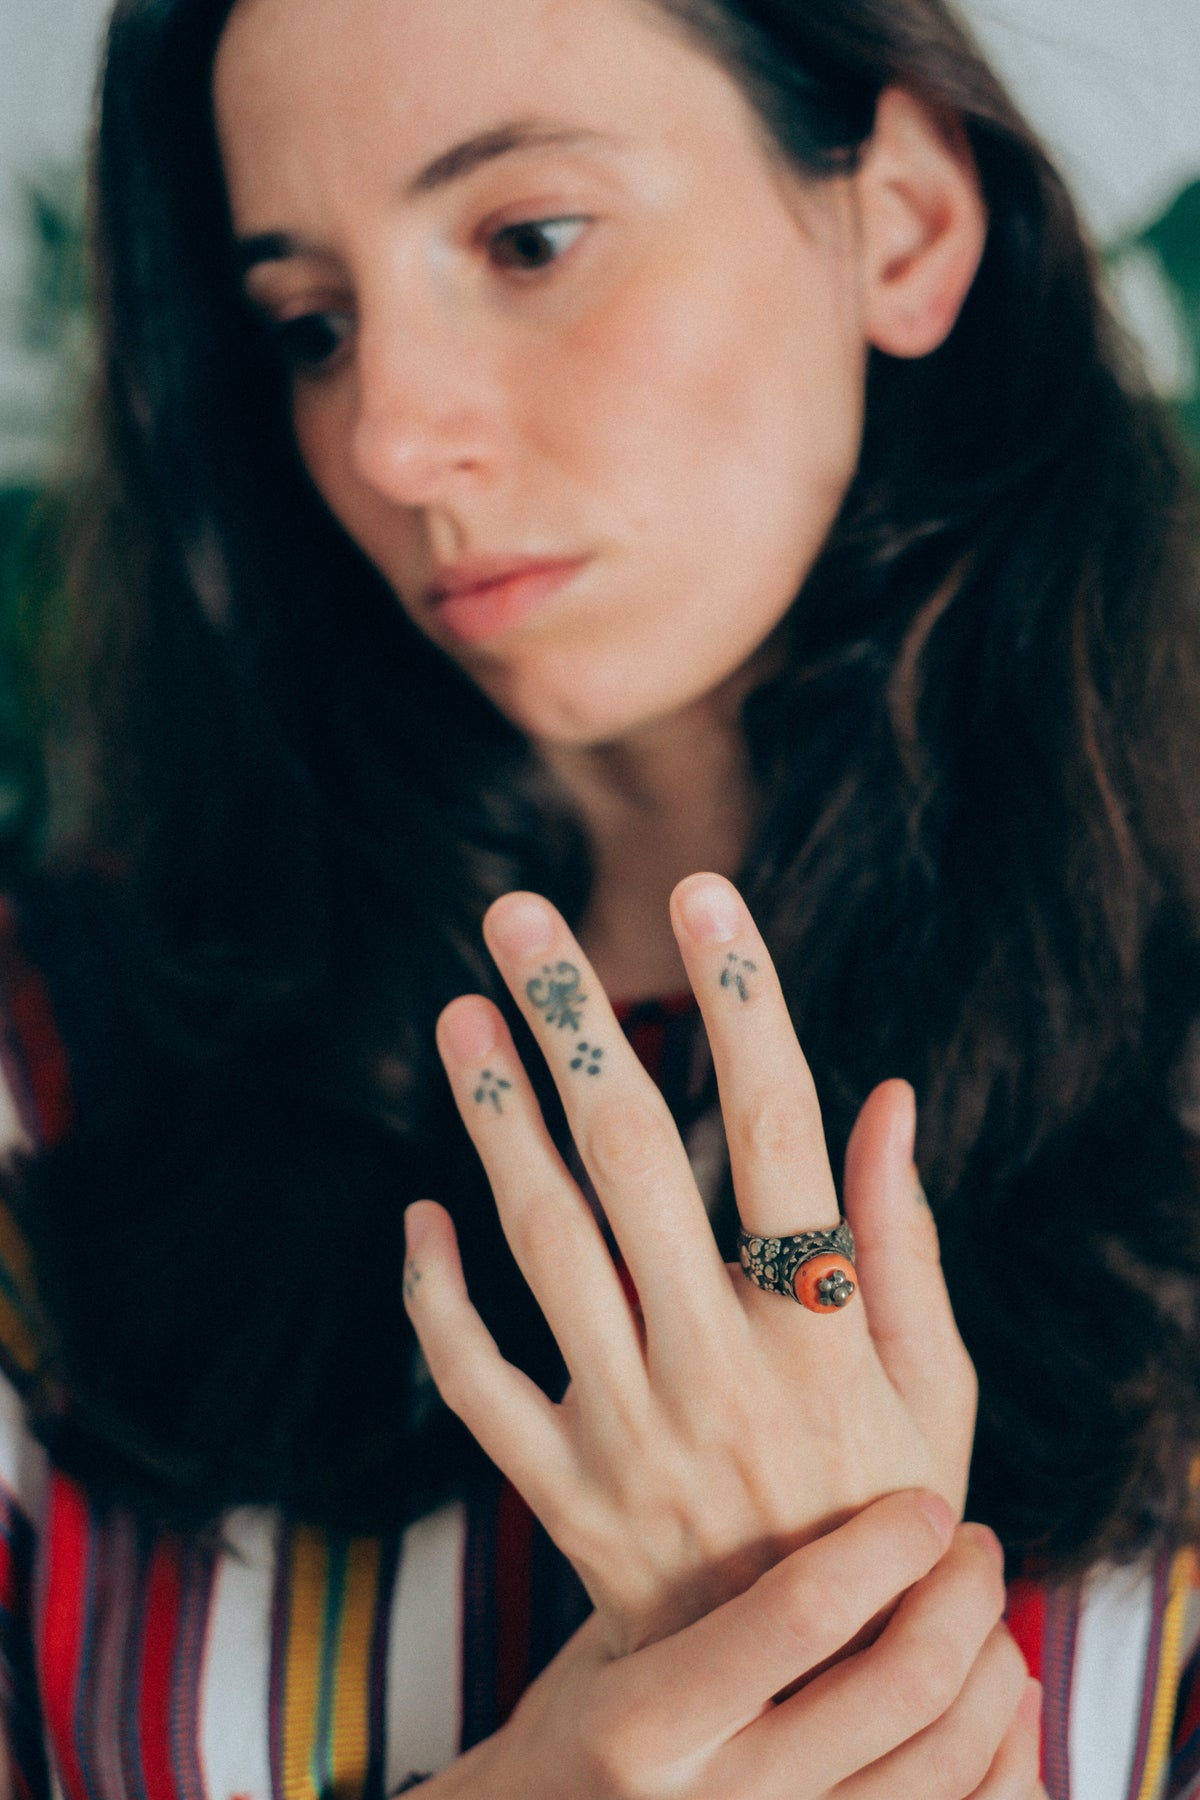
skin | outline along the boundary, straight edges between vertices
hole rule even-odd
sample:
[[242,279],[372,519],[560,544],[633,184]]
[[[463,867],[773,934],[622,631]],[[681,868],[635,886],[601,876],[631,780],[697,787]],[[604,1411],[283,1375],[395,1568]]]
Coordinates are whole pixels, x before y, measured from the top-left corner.
[[[334,350],[328,362],[297,364],[293,411],[301,454],[330,509],[386,577],[407,612],[533,740],[570,789],[590,829],[598,877],[583,939],[606,985],[625,996],[680,987],[683,974],[666,915],[670,888],[699,866],[735,873],[758,809],[738,728],[738,704],[835,519],[858,455],[868,348],[923,355],[948,331],[981,252],[986,221],[964,150],[954,153],[902,95],[888,97],[868,178],[804,184],[770,157],[740,90],[649,8],[629,0],[456,0],[454,5],[345,0],[333,38],[320,0],[240,0],[220,46],[215,72],[216,117],[238,235],[288,233],[292,253],[256,263],[246,285],[253,302],[290,345]],[[467,648],[448,637],[426,597],[437,566],[477,554],[581,556],[582,569],[537,617],[486,645]],[[449,149],[516,119],[592,134],[583,143],[528,145],[415,195],[417,177]],[[512,226],[557,218],[543,269],[513,266]]]
[[[911,1167],[912,1091],[886,1083],[863,1109],[846,1185],[871,1304],[819,1321],[723,1269],[675,1130],[617,1031],[604,996],[695,983],[713,1044],[742,1215],[753,1230],[832,1222],[838,1213],[811,1083],[754,923],[719,876],[676,885],[693,868],[735,869],[758,808],[737,723],[741,699],[772,662],[776,630],[828,536],[858,459],[869,349],[922,356],[945,338],[977,267],[987,225],[970,161],[954,132],[900,92],[887,93],[860,173],[814,186],[780,167],[737,86],[646,5],[616,0],[343,0],[332,32],[325,0],[238,0],[217,52],[213,98],[234,226],[247,249],[249,298],[291,359],[295,437],[318,492],[421,629],[524,731],[573,795],[592,839],[599,879],[579,942],[536,896],[509,896],[488,915],[488,946],[536,1030],[642,1302],[631,1314],[594,1217],[555,1159],[500,1016],[474,996],[447,1010],[438,1042],[512,1241],[575,1377],[559,1409],[498,1359],[464,1291],[448,1214],[431,1204],[412,1211],[405,1299],[441,1391],[523,1489],[588,1583],[598,1610],[498,1735],[428,1788],[432,1795],[664,1795],[1023,1798],[1036,1793],[1036,1726],[1022,1664],[1001,1626],[1002,1580],[991,1535],[964,1527],[946,1548],[964,1486],[975,1394]],[[430,593],[440,568],[479,556],[568,558],[579,565],[544,605],[481,643],[455,637]],[[485,133],[493,154],[444,160]],[[821,1394],[851,1389],[856,1404],[831,1408]],[[546,981],[563,961],[576,985]]]

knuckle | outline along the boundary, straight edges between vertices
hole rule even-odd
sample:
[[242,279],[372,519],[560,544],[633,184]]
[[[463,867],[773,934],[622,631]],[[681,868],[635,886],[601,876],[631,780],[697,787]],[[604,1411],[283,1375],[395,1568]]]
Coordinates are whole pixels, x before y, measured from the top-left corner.
[[458,1417],[464,1419],[471,1410],[472,1387],[461,1357],[439,1355],[426,1358],[433,1381],[444,1404]]
[[820,1620],[822,1640],[840,1643],[848,1641],[861,1621],[850,1616],[851,1610],[842,1584],[831,1576],[823,1577],[798,1568],[787,1570],[787,1580],[776,1581],[770,1611],[765,1622],[789,1650],[794,1650],[800,1658],[809,1657],[813,1646],[812,1620]]
[[617,1184],[651,1174],[661,1166],[664,1131],[669,1122],[664,1103],[646,1096],[612,1096],[599,1101],[584,1124],[579,1135],[580,1153],[595,1178],[601,1182]]
[[552,1226],[561,1213],[561,1197],[535,1185],[514,1204],[510,1203],[505,1209],[504,1224],[506,1234],[515,1257],[524,1267],[533,1262],[544,1263],[558,1245],[559,1237]]
[[752,1095],[738,1111],[733,1124],[734,1143],[744,1159],[769,1164],[792,1164],[807,1158],[810,1152],[810,1125],[803,1099],[794,1094],[775,1090],[763,1090]]
[[912,1647],[894,1672],[890,1686],[898,1713],[910,1736],[941,1719],[956,1699],[962,1684],[961,1658],[955,1644],[943,1634],[928,1634],[919,1646]]
[[630,1710],[627,1703],[619,1718],[605,1698],[583,1703],[578,1723],[578,1733],[584,1782],[581,1791],[609,1800],[649,1800],[650,1787],[645,1778],[645,1763],[641,1750],[642,1730],[630,1729]]
[[971,1557],[961,1576],[975,1616],[993,1626],[1004,1614],[1007,1598],[1004,1573],[992,1550],[981,1541],[970,1543]]
[[951,1714],[939,1736],[934,1759],[939,1776],[934,1792],[945,1795],[945,1800],[965,1800],[976,1793],[989,1774],[998,1746],[995,1732],[976,1719],[960,1719]]

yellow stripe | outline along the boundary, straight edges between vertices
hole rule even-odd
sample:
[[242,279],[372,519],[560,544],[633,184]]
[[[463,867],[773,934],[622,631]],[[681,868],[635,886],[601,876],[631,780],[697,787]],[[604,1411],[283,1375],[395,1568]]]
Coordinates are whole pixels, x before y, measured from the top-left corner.
[[22,1375],[32,1375],[39,1365],[40,1353],[37,1342],[30,1330],[23,1313],[18,1310],[7,1294],[0,1291],[0,1343]]
[[284,1652],[286,1661],[281,1756],[281,1784],[283,1800],[319,1800],[318,1785],[314,1779],[315,1741],[318,1728],[322,1648],[328,1576],[328,1554],[323,1533],[301,1528],[292,1537],[291,1565],[285,1576],[289,1586],[290,1612],[287,1641]]
[[0,1259],[18,1290],[29,1295],[33,1290],[32,1260],[27,1241],[17,1225],[9,1208],[0,1203]]
[[332,1738],[334,1785],[338,1800],[357,1800],[364,1790],[370,1762],[370,1659],[373,1633],[379,1597],[381,1546],[377,1539],[354,1539],[349,1548],[343,1611],[338,1643]]
[[1189,1593],[1196,1586],[1197,1576],[1195,1557],[1191,1549],[1184,1549],[1174,1559],[1169,1578],[1169,1596],[1165,1610],[1146,1762],[1137,1800],[1157,1800],[1169,1761],[1172,1746],[1171,1737],[1177,1703],[1184,1621]]
[[32,1375],[40,1360],[39,1346],[32,1327],[31,1309],[35,1292],[31,1258],[27,1242],[7,1207],[0,1203],[0,1264],[11,1292],[0,1291],[0,1341],[21,1372]]

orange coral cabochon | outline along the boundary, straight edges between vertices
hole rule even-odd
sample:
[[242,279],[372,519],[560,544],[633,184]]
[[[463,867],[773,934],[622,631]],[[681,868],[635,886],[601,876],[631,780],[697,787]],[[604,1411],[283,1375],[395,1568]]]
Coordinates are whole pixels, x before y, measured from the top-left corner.
[[853,1264],[845,1257],[834,1254],[825,1254],[812,1258],[797,1270],[794,1279],[794,1287],[797,1300],[808,1310],[819,1313],[839,1310],[848,1304],[857,1290],[856,1272]]

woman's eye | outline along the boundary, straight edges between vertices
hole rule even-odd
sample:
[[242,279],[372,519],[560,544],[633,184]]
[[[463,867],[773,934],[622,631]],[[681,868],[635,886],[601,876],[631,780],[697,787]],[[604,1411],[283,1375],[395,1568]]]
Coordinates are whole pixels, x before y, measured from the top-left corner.
[[271,335],[281,350],[285,361],[292,370],[304,372],[319,372],[329,365],[349,334],[351,323],[346,315],[335,313],[314,313],[271,324]]
[[489,239],[489,252],[494,263],[504,269],[519,272],[536,272],[556,262],[581,236],[589,221],[577,216],[556,219],[525,221],[504,228]]

